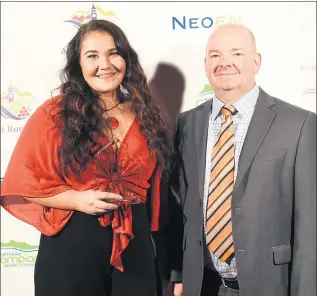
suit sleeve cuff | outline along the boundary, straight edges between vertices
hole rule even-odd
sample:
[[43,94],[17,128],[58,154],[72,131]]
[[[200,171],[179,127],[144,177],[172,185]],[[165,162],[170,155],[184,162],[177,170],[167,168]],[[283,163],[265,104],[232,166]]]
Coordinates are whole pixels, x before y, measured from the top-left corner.
[[182,282],[182,272],[174,270],[172,270],[171,273],[170,281],[173,282]]

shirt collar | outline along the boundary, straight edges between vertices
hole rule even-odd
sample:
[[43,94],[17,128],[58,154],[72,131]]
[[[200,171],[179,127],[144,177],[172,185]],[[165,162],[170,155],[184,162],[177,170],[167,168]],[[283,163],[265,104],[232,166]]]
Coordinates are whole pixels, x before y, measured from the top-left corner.
[[[237,109],[238,113],[236,114],[245,118],[249,118],[252,117],[253,112],[259,95],[259,88],[255,83],[255,86],[247,93],[232,105]],[[213,98],[212,106],[212,110],[211,117],[214,122],[218,116],[221,115],[221,109],[225,104],[221,101],[215,96]]]

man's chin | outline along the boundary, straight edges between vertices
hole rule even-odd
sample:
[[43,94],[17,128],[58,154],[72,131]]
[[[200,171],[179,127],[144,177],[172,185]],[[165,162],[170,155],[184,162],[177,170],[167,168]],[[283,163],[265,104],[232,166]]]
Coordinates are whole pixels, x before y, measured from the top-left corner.
[[237,90],[239,89],[239,84],[237,83],[225,83],[218,85],[221,87],[218,87],[222,90],[220,91],[225,91],[225,92]]
[[221,88],[221,90],[226,92],[231,91],[235,89],[235,87],[229,86],[225,86]]

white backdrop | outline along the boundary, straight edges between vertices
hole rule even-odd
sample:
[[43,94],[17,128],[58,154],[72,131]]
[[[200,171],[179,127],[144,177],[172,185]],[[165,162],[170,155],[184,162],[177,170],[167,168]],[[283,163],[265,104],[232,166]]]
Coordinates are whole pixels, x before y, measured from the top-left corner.
[[[218,3],[155,3],[145,2],[141,3],[97,2],[94,8],[98,19],[107,19],[116,23],[125,31],[132,45],[138,53],[149,80],[155,75],[158,63],[167,63],[180,70],[185,80],[182,111],[192,108],[210,97],[212,92],[208,89],[203,63],[206,40],[213,29],[222,23],[239,22],[251,28],[256,38],[259,50],[262,54],[263,64],[257,79],[258,84],[270,94],[301,107],[316,112],[316,3]],[[51,96],[51,91],[59,85],[58,75],[65,62],[64,48],[76,31],[81,22],[89,20],[94,10],[93,3],[80,2],[62,3],[45,3],[1,3],[1,178],[4,174],[12,151],[25,123],[36,107]],[[1,209],[1,296],[34,295],[33,284],[33,274],[38,245],[39,234],[36,230],[12,217]],[[19,182],[19,173],[17,172],[17,182]]]

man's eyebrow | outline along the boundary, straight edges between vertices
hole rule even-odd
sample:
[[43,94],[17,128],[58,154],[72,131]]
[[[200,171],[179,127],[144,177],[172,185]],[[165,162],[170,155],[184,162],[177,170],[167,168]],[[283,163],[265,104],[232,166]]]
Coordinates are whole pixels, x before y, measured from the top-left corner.
[[[211,49],[208,51],[208,55],[210,55],[212,53],[220,53],[220,51],[215,49]],[[233,52],[236,51],[243,50],[243,48],[233,48],[229,51]]]
[[232,48],[231,51],[233,52],[234,51],[243,50],[243,48]]
[[219,53],[219,51],[214,49],[212,49],[208,51],[208,54],[213,53]]

